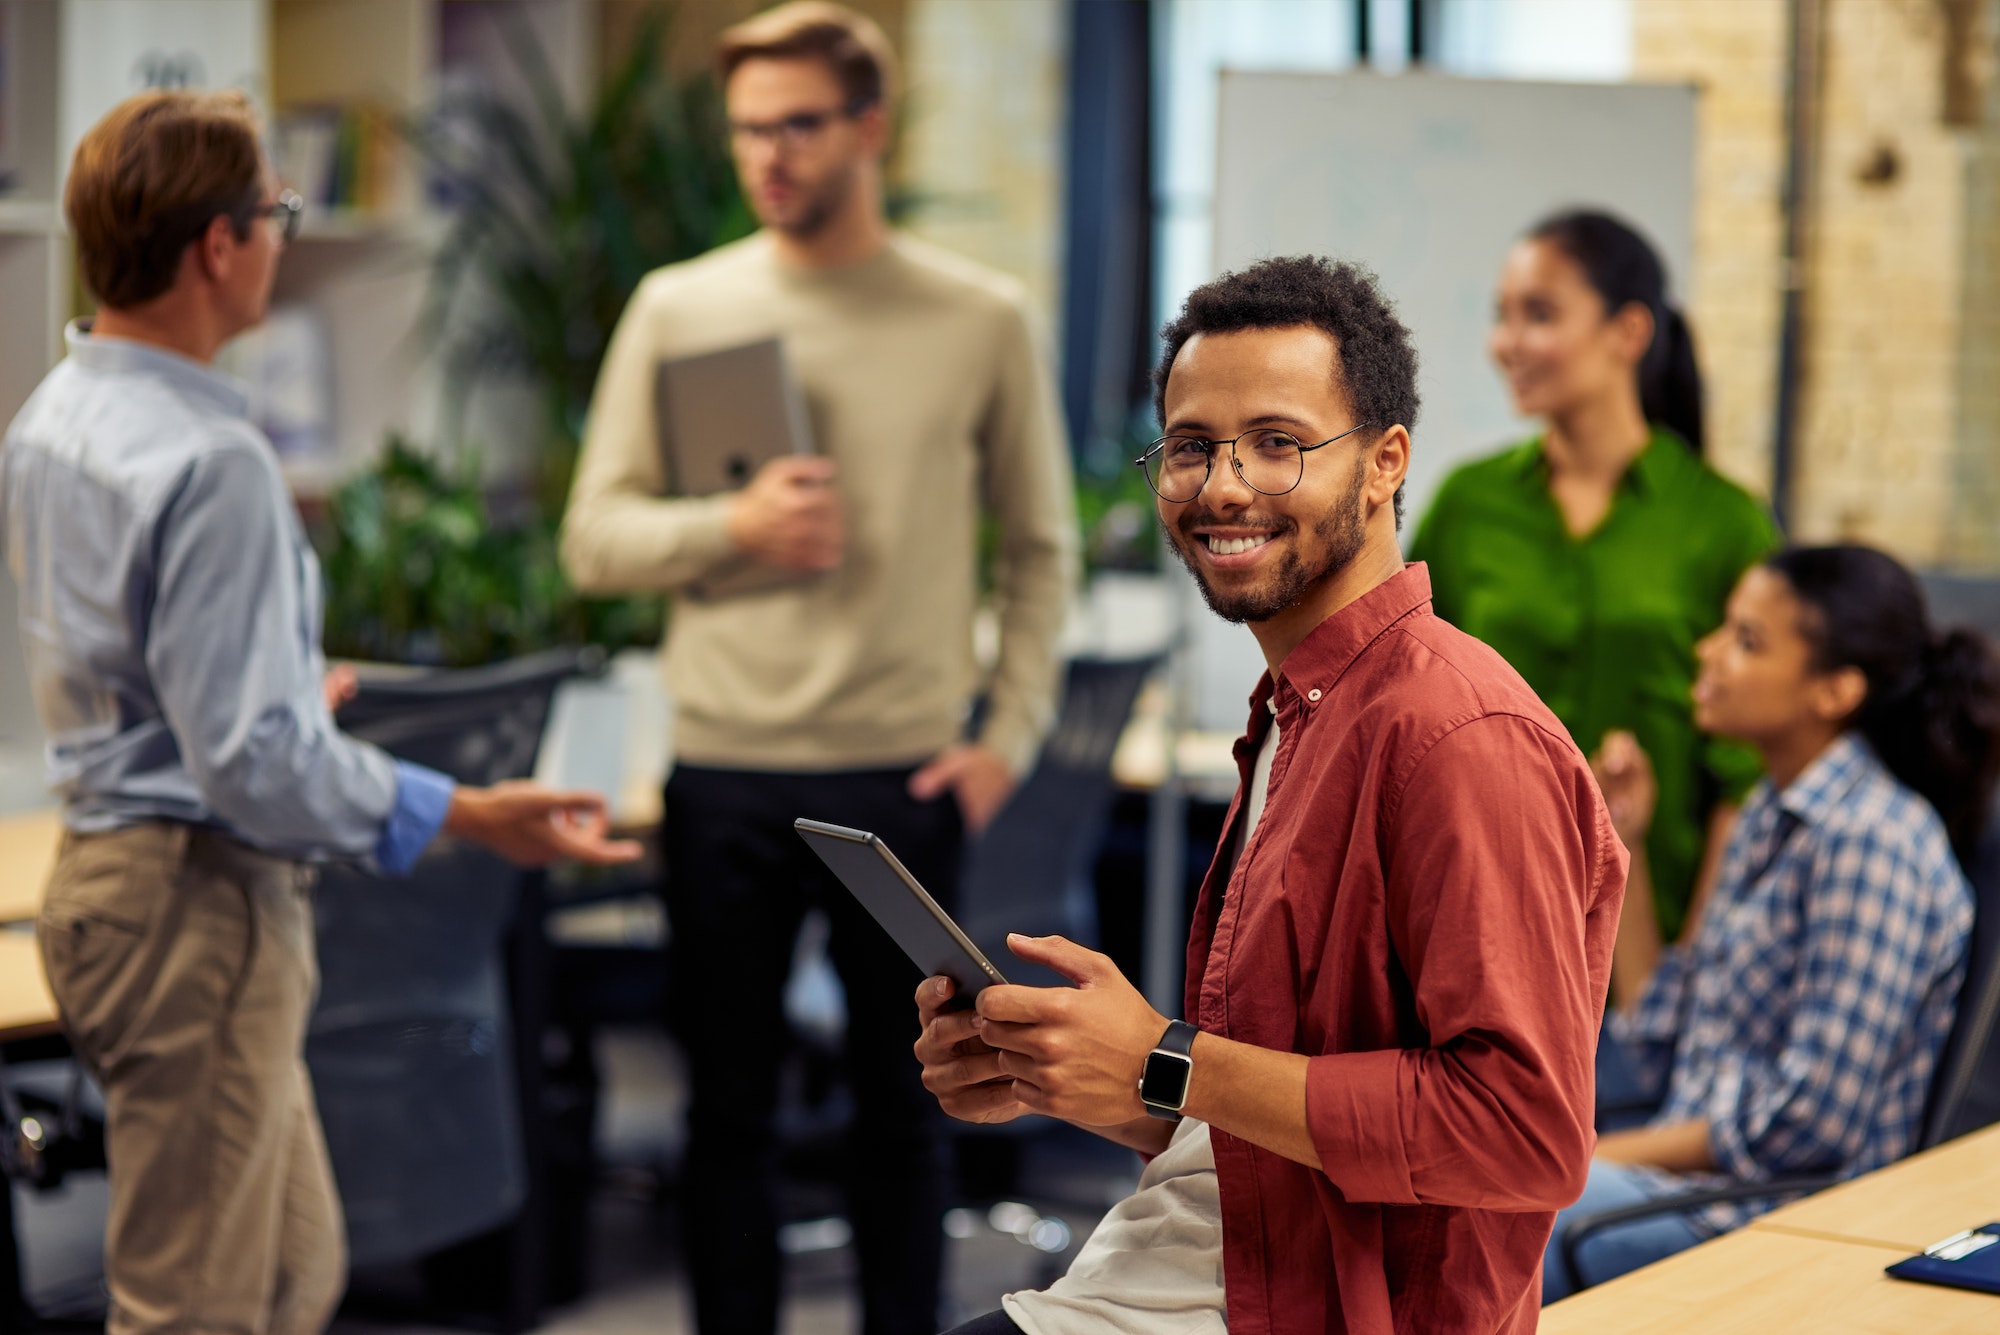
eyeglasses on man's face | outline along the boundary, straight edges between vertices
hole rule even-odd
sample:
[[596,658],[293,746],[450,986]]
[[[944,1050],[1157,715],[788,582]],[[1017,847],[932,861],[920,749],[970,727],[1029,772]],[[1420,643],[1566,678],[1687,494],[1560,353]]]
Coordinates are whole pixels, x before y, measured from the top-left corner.
[[1161,499],[1177,504],[1195,500],[1207,483],[1218,451],[1226,449],[1236,476],[1250,489],[1266,495],[1282,495],[1294,489],[1303,477],[1304,455],[1362,430],[1369,424],[1359,423],[1333,437],[1314,444],[1303,444],[1290,433],[1268,428],[1255,429],[1230,440],[1212,440],[1180,435],[1167,435],[1154,442],[1134,463],[1143,470],[1148,484]]
[[872,104],[867,101],[858,100],[841,107],[799,112],[771,121],[730,120],[729,131],[732,141],[738,148],[759,144],[771,144],[783,150],[793,151],[815,144],[835,120],[856,118]]
[[257,216],[262,216],[270,222],[282,243],[288,244],[295,240],[298,234],[303,210],[305,206],[302,197],[292,190],[282,190],[275,201],[257,206]]

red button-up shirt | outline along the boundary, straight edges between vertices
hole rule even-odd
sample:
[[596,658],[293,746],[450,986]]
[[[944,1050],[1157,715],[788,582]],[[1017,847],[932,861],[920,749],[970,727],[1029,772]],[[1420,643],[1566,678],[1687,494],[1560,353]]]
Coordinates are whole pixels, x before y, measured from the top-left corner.
[[[1428,572],[1414,564],[1321,623],[1258,688],[1237,757],[1243,782],[1197,905],[1188,954],[1186,1012],[1203,1031],[1309,1058],[1306,1116],[1322,1162],[1317,1170],[1214,1130],[1223,1221],[1228,1322],[1233,1335],[1341,1332],[1532,1332],[1540,1306],[1540,1262],[1556,1210],[1580,1195],[1593,1146],[1593,1058],[1627,863],[1587,764],[1559,722],[1497,653],[1432,615]],[[1273,698],[1280,732],[1262,818],[1232,870],[1228,859]]]

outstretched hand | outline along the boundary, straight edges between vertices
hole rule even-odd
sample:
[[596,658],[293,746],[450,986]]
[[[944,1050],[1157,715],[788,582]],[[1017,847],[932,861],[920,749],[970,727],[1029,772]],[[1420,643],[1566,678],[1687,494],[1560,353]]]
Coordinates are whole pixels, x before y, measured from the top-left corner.
[[1018,958],[1047,966],[1075,984],[1071,989],[992,984],[978,995],[976,1036],[996,1054],[995,1069],[1012,1079],[1012,1099],[1026,1109],[1093,1127],[1118,1126],[1146,1116],[1137,1089],[1144,1060],[1165,1032],[1168,1020],[1152,1007],[1108,957],[1058,936],[1032,937],[1009,935],[1008,947]]
[[594,792],[554,790],[534,781],[510,780],[486,788],[460,787],[454,791],[443,827],[447,832],[486,846],[521,866],[541,866],[558,860],[575,860],[599,866],[635,861],[643,851],[637,841],[609,839],[609,817],[604,797]]

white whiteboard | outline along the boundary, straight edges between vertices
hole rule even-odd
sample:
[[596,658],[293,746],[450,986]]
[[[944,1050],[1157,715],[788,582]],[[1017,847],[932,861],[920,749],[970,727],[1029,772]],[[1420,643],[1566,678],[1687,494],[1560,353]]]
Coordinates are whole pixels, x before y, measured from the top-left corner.
[[1450,465],[1492,450],[1524,433],[1484,352],[1496,278],[1506,252],[1528,226],[1557,209],[1577,204],[1605,208],[1633,222],[1654,242],[1675,279],[1687,274],[1691,252],[1694,89],[1684,86],[1531,83],[1416,75],[1223,73],[1221,83],[1215,237],[1217,273],[1265,256],[1311,252],[1357,260],[1373,269],[1417,338],[1422,401],[1407,495],[1413,522]]
[[[1528,226],[1557,209],[1580,205],[1608,209],[1635,224],[1656,245],[1675,284],[1687,275],[1691,256],[1695,90],[1687,86],[1546,83],[1467,79],[1432,74],[1223,72],[1220,83],[1214,273],[1274,255],[1312,253],[1359,261],[1374,270],[1416,339],[1422,400],[1407,491],[1406,540],[1441,479],[1455,465],[1527,435],[1530,426],[1514,416],[1485,350],[1497,274],[1506,252]],[[1263,664],[1250,637],[1201,610],[1194,620],[1196,726],[1240,728],[1245,696]]]

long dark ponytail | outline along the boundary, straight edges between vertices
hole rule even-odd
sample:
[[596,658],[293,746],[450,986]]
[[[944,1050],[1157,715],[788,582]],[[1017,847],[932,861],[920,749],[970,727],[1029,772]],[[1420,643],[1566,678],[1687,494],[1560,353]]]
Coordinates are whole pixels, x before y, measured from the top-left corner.
[[1626,223],[1607,213],[1575,209],[1546,218],[1528,233],[1530,239],[1551,243],[1580,266],[1593,289],[1602,297],[1608,315],[1634,302],[1644,305],[1654,319],[1655,335],[1637,369],[1642,406],[1647,420],[1673,430],[1698,457],[1704,452],[1703,391],[1691,332],[1681,313],[1666,301],[1666,274],[1661,260],[1650,244]]
[[1855,545],[1787,549],[1765,563],[1785,579],[1810,612],[1802,629],[1821,671],[1858,668],[1867,680],[1867,694],[1853,722],[1895,777],[1927,798],[1943,817],[1960,861],[1969,865],[2000,773],[2000,659],[1989,642],[1973,631],[1958,628],[1938,635],[1930,628],[1921,587],[1906,568],[1876,549]]

